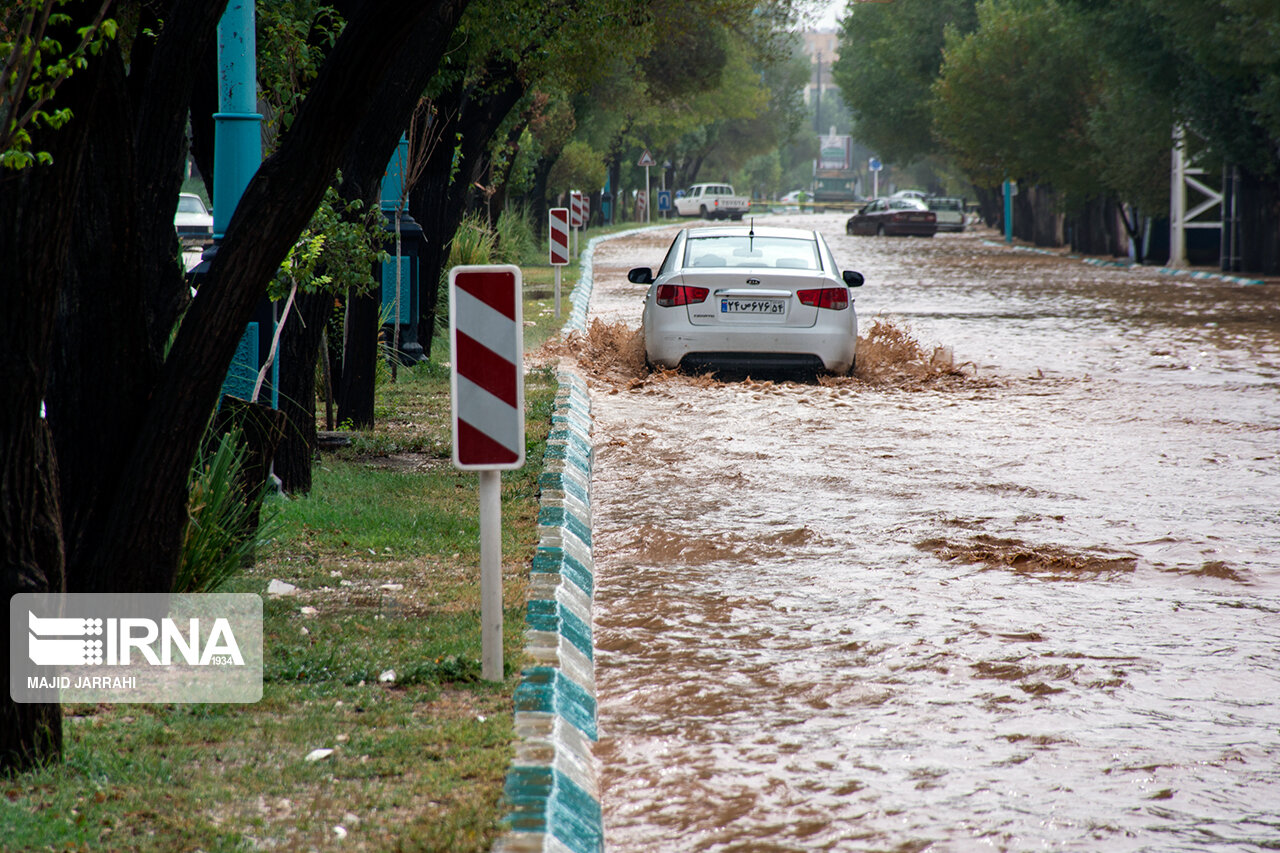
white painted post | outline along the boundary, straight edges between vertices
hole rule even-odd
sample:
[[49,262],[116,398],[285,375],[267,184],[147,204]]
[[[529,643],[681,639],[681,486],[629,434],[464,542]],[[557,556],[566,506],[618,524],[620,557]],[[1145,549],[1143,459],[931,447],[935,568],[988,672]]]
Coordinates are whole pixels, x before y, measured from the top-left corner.
[[1185,242],[1185,223],[1183,219],[1185,212],[1185,155],[1183,137],[1183,129],[1176,125],[1173,130],[1170,212],[1170,255],[1168,266],[1176,268],[1186,267]]
[[646,223],[651,222],[651,208],[652,206],[650,202],[651,195],[650,166],[645,166],[646,182],[645,204],[646,212]]
[[482,679],[501,682],[504,677],[503,652],[503,612],[501,558],[501,517],[500,472],[495,470],[478,471],[479,484],[480,560],[482,663]]

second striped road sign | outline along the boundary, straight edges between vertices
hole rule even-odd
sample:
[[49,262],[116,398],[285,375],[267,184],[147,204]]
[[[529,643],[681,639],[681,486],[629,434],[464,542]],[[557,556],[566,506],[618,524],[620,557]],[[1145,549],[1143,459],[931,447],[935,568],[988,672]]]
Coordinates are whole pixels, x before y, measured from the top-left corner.
[[561,315],[561,267],[570,263],[569,246],[569,208],[550,208],[549,213],[549,259],[555,270],[554,298],[555,310],[554,316],[559,319]]

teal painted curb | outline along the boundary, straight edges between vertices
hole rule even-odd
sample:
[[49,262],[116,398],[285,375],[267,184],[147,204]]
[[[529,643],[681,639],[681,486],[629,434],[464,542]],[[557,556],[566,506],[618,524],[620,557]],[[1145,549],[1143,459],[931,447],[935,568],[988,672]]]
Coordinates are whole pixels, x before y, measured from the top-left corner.
[[[604,850],[602,813],[592,746],[598,735],[591,608],[594,585],[590,499],[592,456],[590,398],[584,379],[562,368],[539,485],[542,503],[538,517],[540,537],[530,572],[530,591],[526,614],[526,650],[536,663],[523,672],[515,693],[516,752],[504,786],[508,831],[494,844],[494,853],[597,853]],[[572,293],[565,331],[585,331],[588,305],[593,284],[592,261],[597,243],[635,232],[630,231],[591,239],[581,257],[579,280]]]

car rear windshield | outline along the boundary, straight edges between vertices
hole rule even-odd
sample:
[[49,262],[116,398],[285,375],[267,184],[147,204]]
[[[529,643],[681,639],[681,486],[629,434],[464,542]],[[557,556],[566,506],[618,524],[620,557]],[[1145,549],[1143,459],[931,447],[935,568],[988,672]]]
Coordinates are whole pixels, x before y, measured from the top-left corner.
[[963,200],[959,198],[932,198],[928,200],[928,207],[933,210],[954,211],[963,211]]
[[685,266],[710,268],[723,267],[758,267],[784,269],[820,270],[816,241],[810,239],[733,235],[725,236],[690,238],[686,245]]
[[207,211],[201,199],[195,196],[180,196],[178,202],[177,212],[182,213],[196,213],[203,214]]

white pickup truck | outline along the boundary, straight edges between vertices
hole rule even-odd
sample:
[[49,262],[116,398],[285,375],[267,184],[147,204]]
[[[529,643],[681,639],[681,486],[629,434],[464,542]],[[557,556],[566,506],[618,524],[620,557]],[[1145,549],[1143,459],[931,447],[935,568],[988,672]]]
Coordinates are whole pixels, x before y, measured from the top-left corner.
[[748,198],[735,195],[733,187],[727,184],[711,183],[693,184],[685,195],[674,200],[675,210],[678,216],[696,216],[707,219],[724,219],[741,220],[750,209],[750,202]]

